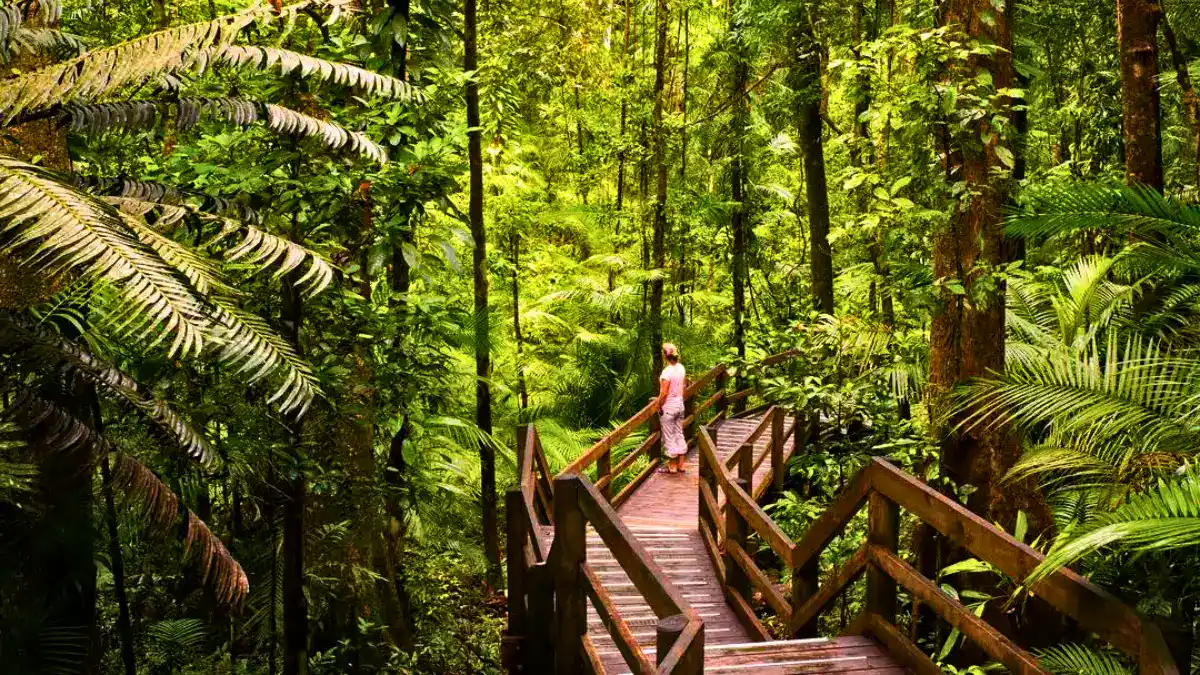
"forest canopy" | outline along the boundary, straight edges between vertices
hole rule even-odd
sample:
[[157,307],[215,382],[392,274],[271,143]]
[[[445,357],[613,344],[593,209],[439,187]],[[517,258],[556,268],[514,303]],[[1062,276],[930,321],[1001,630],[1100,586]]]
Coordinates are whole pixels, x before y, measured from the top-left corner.
[[[981,616],[1007,616],[1006,636],[1029,643],[1052,673],[1133,672],[1110,647],[1069,627],[1048,628],[1021,590],[1067,565],[1145,614],[1173,625],[1179,669],[1191,673],[1197,623],[1200,523],[1200,203],[1200,7],[1198,0],[721,0],[487,0],[269,0],[16,0],[0,6],[0,671],[53,674],[495,673],[504,669],[504,492],[517,483],[517,431],[532,423],[556,472],[658,395],[664,343],[674,343],[693,378],[723,362],[735,381],[814,424],[767,512],[797,540],[873,456],[882,456],[1048,556],[1028,579],[1008,578],[917,531],[904,533],[901,556]],[[914,620],[904,630],[948,673],[988,667],[959,633]],[[863,607],[857,592],[819,627],[836,636]],[[787,349],[797,354],[786,371],[770,376],[753,365]],[[858,544],[838,545],[826,567],[846,561]],[[862,539],[866,524],[855,520],[843,540]]]

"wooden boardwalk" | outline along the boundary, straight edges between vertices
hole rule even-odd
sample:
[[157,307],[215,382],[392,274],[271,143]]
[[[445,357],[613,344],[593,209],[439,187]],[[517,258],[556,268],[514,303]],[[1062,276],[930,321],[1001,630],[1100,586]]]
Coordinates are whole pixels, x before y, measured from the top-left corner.
[[[718,575],[707,552],[698,527],[699,509],[698,495],[699,485],[697,453],[694,447],[686,458],[684,474],[652,474],[618,509],[619,516],[703,620],[705,633],[705,673],[768,673],[776,675],[819,672],[854,673],[861,671],[898,675],[903,671],[871,639],[859,637],[761,642],[762,636],[752,634],[728,605]],[[657,618],[598,536],[589,529],[586,562],[602,583],[639,644],[649,656],[654,656]],[[588,636],[607,673],[626,673],[630,671],[593,605],[588,604]],[[716,425],[719,458],[724,462],[745,442],[762,420],[761,416],[725,420]],[[754,474],[755,488],[767,481],[773,468],[769,454]],[[756,442],[756,456],[768,446],[770,434],[762,434]],[[784,446],[785,462],[794,449],[790,438]]]

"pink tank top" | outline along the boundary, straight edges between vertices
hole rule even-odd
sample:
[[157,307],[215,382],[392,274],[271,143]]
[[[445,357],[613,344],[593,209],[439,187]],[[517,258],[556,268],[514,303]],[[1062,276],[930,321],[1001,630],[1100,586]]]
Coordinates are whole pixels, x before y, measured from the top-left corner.
[[665,366],[659,380],[666,380],[669,385],[667,399],[677,399],[682,400],[685,392],[686,384],[686,372],[684,366],[679,363]]

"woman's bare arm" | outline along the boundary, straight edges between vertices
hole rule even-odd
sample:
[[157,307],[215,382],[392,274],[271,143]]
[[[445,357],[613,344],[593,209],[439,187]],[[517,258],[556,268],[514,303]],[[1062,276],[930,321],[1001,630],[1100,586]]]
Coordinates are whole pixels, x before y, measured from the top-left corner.
[[668,380],[664,379],[659,380],[660,387],[658,397],[652,401],[655,405],[655,409],[661,411],[663,403],[664,403],[669,393],[670,384]]

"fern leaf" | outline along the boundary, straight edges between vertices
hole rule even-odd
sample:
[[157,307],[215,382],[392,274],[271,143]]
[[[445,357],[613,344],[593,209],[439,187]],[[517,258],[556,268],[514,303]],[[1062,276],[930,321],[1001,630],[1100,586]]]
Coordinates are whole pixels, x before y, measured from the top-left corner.
[[1079,644],[1066,643],[1034,651],[1042,667],[1054,675],[1132,675],[1132,670],[1113,652],[1103,651]]
[[[145,392],[145,388],[120,369],[80,348],[74,343],[26,321],[16,319],[10,315],[0,314],[0,326],[4,329],[0,342],[10,347],[23,347],[32,359],[58,364],[64,364],[123,400],[152,421],[156,429],[168,437],[192,458],[206,466],[213,466],[217,459],[205,436],[188,423],[162,400]],[[37,407],[43,416],[53,411],[41,409],[52,404],[29,398],[26,404]]]
[[0,55],[7,61],[12,55],[12,44],[15,40],[15,35],[20,31],[24,16],[17,4],[5,4],[0,7]]
[[211,48],[212,60],[235,66],[250,66],[261,69],[278,69],[283,74],[297,73],[304,78],[315,78],[351,87],[366,93],[404,100],[420,101],[422,97],[419,91],[403,80],[347,64],[330,61],[280,48],[224,44]]
[[1101,229],[1137,235],[1148,240],[1163,238],[1179,241],[1200,230],[1200,207],[1187,204],[1146,187],[1115,185],[1084,185],[1052,189],[1042,192],[1027,211],[1011,216],[1006,226],[1007,233],[1018,236],[1052,236],[1087,229]]
[[11,34],[11,44],[15,53],[48,53],[73,57],[79,56],[87,51],[87,47],[82,37],[56,29],[40,27],[31,27],[23,26]]
[[1031,585],[1046,577],[1064,565],[1068,565],[1098,550],[1115,545],[1134,551],[1157,551],[1195,546],[1200,543],[1200,481],[1194,473],[1175,480],[1160,480],[1155,487],[1133,497],[1111,512],[1097,517],[1094,521],[1063,536],[1039,566],[1031,574],[1028,581]]
[[[126,213],[126,222],[141,240],[157,252],[162,258],[184,274],[198,292],[205,295],[218,291],[226,295],[236,295],[237,291],[223,282],[220,278],[219,272],[207,261],[188,248],[146,226],[142,220]],[[188,212],[180,207],[164,207],[171,209],[168,220],[181,219]]]
[[[318,119],[276,104],[266,104],[243,98],[226,97],[222,98],[182,98],[175,103],[175,128],[182,130],[193,129],[203,117],[213,117],[232,125],[247,126],[263,120],[268,129],[276,133],[321,139],[329,149],[348,149],[381,164],[388,162],[386,151],[363,134],[349,131],[336,124]],[[158,103],[151,101],[130,101],[126,102],[68,106],[61,115],[70,119],[71,129],[76,132],[98,135],[111,131],[123,133],[147,130],[165,123],[167,116]]]
[[293,20],[297,13],[312,7],[340,8],[348,4],[341,0],[323,0],[319,2],[302,2],[289,5],[277,11],[270,6],[261,6],[213,20],[174,27],[102,49],[7,80],[0,84],[0,117],[8,123],[21,114],[82,101],[97,101],[129,85],[140,83],[156,75],[204,68],[213,56],[232,44],[242,30],[256,22]]
[[302,415],[320,391],[310,366],[295,351],[290,344],[269,327],[261,317],[241,310],[219,298],[213,298],[217,308],[216,315],[219,327],[215,338],[221,346],[220,359],[238,368],[238,372],[247,375],[250,382],[256,382],[274,373],[281,373],[283,381],[267,402],[277,403],[282,411]]
[[[205,580],[213,583],[218,599],[227,604],[236,605],[245,597],[249,589],[248,579],[244,571],[217,536],[191,511],[187,510],[184,532],[185,558],[191,558],[203,571]],[[113,470],[113,483],[127,495],[138,499],[144,515],[154,524],[166,532],[176,529],[179,521],[180,505],[178,497],[149,469],[132,457],[118,453]]]
[[147,334],[158,332],[151,344],[157,344],[172,333],[175,338],[167,351],[169,355],[199,354],[202,348],[202,333],[207,321],[202,302],[166,262],[128,230],[120,216],[108,206],[62,183],[40,168],[0,154],[0,234],[8,238],[0,247],[0,253],[12,255],[38,271],[56,273],[69,269],[86,278],[109,282],[126,301],[128,316],[144,327]]

